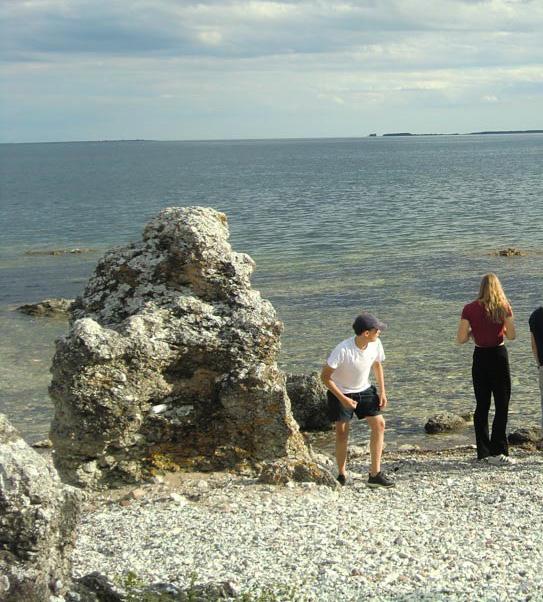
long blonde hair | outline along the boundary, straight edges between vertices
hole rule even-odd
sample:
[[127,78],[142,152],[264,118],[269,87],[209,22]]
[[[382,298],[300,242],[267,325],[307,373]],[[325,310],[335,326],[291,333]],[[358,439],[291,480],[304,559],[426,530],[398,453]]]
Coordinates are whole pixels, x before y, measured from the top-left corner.
[[479,295],[477,299],[484,307],[491,320],[496,323],[503,323],[505,319],[511,311],[511,306],[504,292],[500,281],[494,272],[483,275],[480,286]]

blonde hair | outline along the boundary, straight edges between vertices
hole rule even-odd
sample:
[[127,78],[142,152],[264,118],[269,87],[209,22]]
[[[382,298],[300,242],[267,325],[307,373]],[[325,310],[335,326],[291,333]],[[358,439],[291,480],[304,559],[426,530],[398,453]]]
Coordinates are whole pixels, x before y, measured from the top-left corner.
[[484,307],[491,320],[496,323],[503,323],[505,319],[511,311],[511,306],[504,292],[500,281],[494,272],[483,275],[480,286],[479,295],[477,299]]

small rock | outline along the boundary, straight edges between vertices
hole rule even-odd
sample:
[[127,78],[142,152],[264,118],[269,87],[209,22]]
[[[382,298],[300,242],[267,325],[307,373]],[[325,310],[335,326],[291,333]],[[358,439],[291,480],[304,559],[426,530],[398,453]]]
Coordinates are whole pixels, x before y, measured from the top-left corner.
[[186,498],[182,495],[179,494],[173,491],[170,495],[170,499],[178,504],[183,505],[187,504],[188,502]]
[[526,427],[520,428],[512,432],[508,436],[508,440],[511,445],[528,445],[535,446],[539,442],[542,433],[540,428],[535,426]]
[[443,432],[449,432],[461,430],[466,427],[468,423],[462,416],[447,412],[441,412],[429,418],[424,427],[425,431],[430,434],[435,434]]
[[369,452],[369,451],[368,447],[361,446],[357,445],[351,445],[350,447],[349,445],[348,453],[349,459],[361,458],[367,456]]
[[502,249],[497,251],[496,254],[498,256],[507,257],[520,256],[524,256],[525,254],[524,252],[517,248],[513,247],[507,247],[509,248]]
[[71,248],[67,249],[60,249],[38,250],[29,250],[25,252],[25,255],[32,256],[59,256],[71,254],[77,254],[90,253],[95,251],[95,249],[89,248]]
[[142,499],[145,495],[145,490],[141,489],[142,488],[138,488],[133,490],[128,494],[131,499],[137,500]]
[[0,576],[0,592],[6,592],[10,589],[10,584],[9,580],[7,576],[3,575],[4,576]]
[[32,448],[41,449],[48,449],[52,448],[52,442],[48,439],[43,439],[32,444],[31,446]]

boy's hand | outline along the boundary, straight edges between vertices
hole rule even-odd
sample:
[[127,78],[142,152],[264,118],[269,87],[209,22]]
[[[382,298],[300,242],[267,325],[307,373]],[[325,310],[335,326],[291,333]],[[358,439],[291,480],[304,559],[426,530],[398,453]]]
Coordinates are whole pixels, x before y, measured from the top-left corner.
[[387,406],[388,402],[387,398],[386,393],[379,393],[379,406],[380,408],[384,408]]
[[357,402],[356,402],[350,398],[346,397],[345,396],[345,401],[341,400],[342,405],[348,410],[352,410],[356,409],[357,405]]

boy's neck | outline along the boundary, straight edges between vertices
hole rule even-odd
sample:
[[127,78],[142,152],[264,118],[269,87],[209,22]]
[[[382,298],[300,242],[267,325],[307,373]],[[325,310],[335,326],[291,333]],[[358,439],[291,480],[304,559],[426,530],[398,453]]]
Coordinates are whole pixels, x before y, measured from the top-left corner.
[[356,335],[354,339],[355,340],[355,344],[359,349],[364,350],[367,346],[369,342],[368,338],[362,334],[363,335]]

